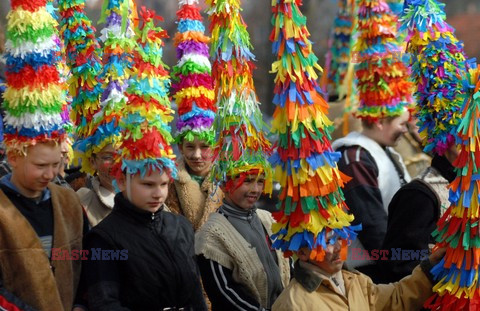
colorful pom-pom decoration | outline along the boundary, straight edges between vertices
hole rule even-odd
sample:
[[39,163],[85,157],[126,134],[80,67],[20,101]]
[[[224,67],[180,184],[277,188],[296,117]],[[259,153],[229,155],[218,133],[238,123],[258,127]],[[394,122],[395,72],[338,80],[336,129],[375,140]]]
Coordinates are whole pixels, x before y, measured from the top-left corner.
[[479,310],[480,300],[479,278],[480,248],[479,214],[480,144],[480,79],[479,68],[470,71],[467,79],[471,89],[468,101],[460,110],[461,119],[459,121],[456,142],[459,153],[454,163],[456,177],[449,187],[449,200],[451,204],[437,223],[437,228],[432,234],[436,240],[436,248],[446,248],[446,253],[442,260],[431,270],[436,282],[433,288],[434,295],[426,301],[424,307],[433,310],[443,311],[452,310]]
[[64,83],[61,77],[58,53],[60,48],[60,40],[56,31],[57,22],[47,10],[47,0],[16,0],[11,2],[11,10],[7,16],[6,42],[5,46],[6,72],[6,90],[3,95],[4,100],[3,106],[5,110],[4,127],[4,141],[7,149],[15,149],[23,151],[25,147],[41,142],[50,141],[62,141],[65,137],[64,121],[62,119],[62,110],[66,103],[66,95]]
[[432,152],[441,155],[454,143],[457,126],[460,121],[461,114],[460,110],[465,100],[466,91],[463,82],[468,70],[469,63],[466,59],[463,49],[463,44],[454,35],[454,30],[445,20],[444,4],[433,0],[406,0],[405,9],[400,19],[402,24],[401,29],[407,31],[407,51],[410,55],[410,63],[413,80],[416,86],[415,93],[417,103],[415,111],[419,127],[419,132],[424,144],[424,151],[428,153]]
[[338,170],[337,163],[341,154],[333,151],[330,141],[333,124],[327,117],[328,105],[324,100],[317,82],[317,71],[322,71],[312,50],[312,45],[306,25],[306,20],[300,10],[301,1],[275,0],[272,4],[272,20],[273,28],[270,37],[275,58],[271,72],[275,74],[274,103],[276,107],[273,117],[272,132],[278,135],[276,151],[270,160],[275,169],[275,179],[279,181],[282,188],[277,209],[273,215],[276,222],[272,227],[274,241],[273,246],[283,251],[285,256],[290,256],[302,248],[311,249],[310,258],[319,261],[323,260],[328,243],[335,243],[339,238],[342,242],[342,257],[346,259],[348,242],[356,238],[356,232],[360,227],[350,226],[354,216],[349,214],[341,188],[350,179]]
[[[90,19],[86,16],[85,9],[85,0],[59,0],[58,5],[61,18],[60,23],[60,32],[64,43],[67,62],[67,64],[70,69],[70,77],[68,78],[69,92],[72,98],[70,116],[75,129],[75,136],[76,138],[74,148],[76,152],[75,159],[81,159],[81,163],[87,163],[89,160],[84,152],[86,146],[92,146],[88,149],[93,149],[93,143],[88,141],[94,137],[95,127],[94,129],[93,116],[101,110],[99,99],[102,92],[102,82],[99,77],[102,71],[102,63],[101,59],[102,51],[95,35],[95,30]],[[79,145],[84,148],[78,148]]]
[[403,61],[404,54],[396,39],[397,33],[397,18],[390,9],[385,0],[359,0],[358,5],[358,38],[353,50],[356,64],[357,87],[359,95],[359,105],[355,116],[371,123],[382,118],[400,116],[406,108],[411,109],[413,104],[413,83],[408,80],[409,72]]
[[216,111],[213,79],[211,73],[211,64],[209,60],[209,46],[210,38],[204,35],[205,29],[199,7],[197,6],[198,0],[180,0],[179,4],[180,8],[177,12],[177,32],[174,38],[178,62],[172,71],[172,94],[175,100],[178,112],[177,131],[175,140],[180,144],[183,140],[192,141],[197,138],[213,146],[215,140],[215,132],[213,126]]
[[175,156],[171,144],[173,140],[169,124],[173,119],[173,110],[171,109],[169,97],[170,79],[166,66],[162,61],[163,45],[163,39],[168,37],[166,31],[155,25],[155,20],[163,20],[155,12],[142,7],[139,13],[140,19],[140,24],[135,30],[135,38],[137,45],[134,50],[132,75],[128,83],[126,94],[128,98],[128,104],[122,108],[122,119],[119,127],[122,133],[122,140],[120,146],[121,155],[113,169],[115,176],[123,172],[133,175],[139,173],[142,177],[153,171],[165,171],[172,178],[176,178]]
[[217,143],[214,150],[214,158],[213,175],[217,182],[223,182],[241,175],[250,171],[265,175],[265,193],[272,193],[272,170],[267,158],[271,151],[271,144],[263,134],[267,132],[260,108],[253,81],[252,72],[255,67],[253,63],[254,57],[247,27],[240,13],[241,9],[239,0],[205,0],[208,7],[207,12],[210,22],[211,43],[210,54],[212,58],[212,75],[215,82],[215,99],[218,109],[214,125],[217,135]]

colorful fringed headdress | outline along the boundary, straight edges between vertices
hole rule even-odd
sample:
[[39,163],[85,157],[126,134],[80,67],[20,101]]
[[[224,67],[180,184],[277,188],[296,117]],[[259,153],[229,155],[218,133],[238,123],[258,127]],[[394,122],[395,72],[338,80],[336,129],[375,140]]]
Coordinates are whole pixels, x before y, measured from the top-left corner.
[[271,144],[264,136],[264,124],[253,82],[252,76],[254,56],[251,51],[250,39],[246,27],[247,27],[240,14],[240,0],[227,0],[221,1],[209,0],[205,2],[211,7],[208,11],[210,22],[210,31],[212,35],[211,54],[213,59],[212,74],[216,82],[215,93],[218,110],[215,126],[218,137],[214,155],[215,161],[213,170],[215,179],[219,182],[231,178],[242,177],[248,172],[264,173],[266,182],[264,193],[272,193],[272,172],[271,167],[267,160],[267,156],[271,153]]
[[180,9],[177,14],[178,31],[175,36],[174,40],[177,52],[178,63],[173,68],[172,81],[173,96],[176,102],[179,116],[177,123],[177,132],[176,141],[180,143],[184,140],[192,141],[197,138],[213,146],[215,139],[215,133],[213,127],[216,109],[215,102],[214,86],[211,74],[211,65],[209,59],[208,45],[210,38],[204,35],[205,28],[202,22],[203,19],[196,4],[199,0],[179,0]]
[[342,90],[350,61],[351,55],[351,40],[354,27],[355,17],[355,0],[338,0],[338,11],[333,23],[331,34],[329,41],[329,51],[326,57],[326,76],[321,77],[323,81],[326,77],[327,88],[323,91],[333,92],[331,93],[341,96],[345,94],[345,90]]
[[[105,0],[100,22],[106,21],[106,26],[101,32],[104,43],[103,56],[103,70],[100,76],[100,81],[102,81],[102,93],[100,96],[100,107],[95,112],[91,118],[90,125],[91,127],[87,133],[88,137],[76,146],[84,159],[88,159],[108,145],[113,145],[116,150],[120,140],[120,130],[118,124],[121,117],[121,112],[127,101],[127,97],[124,93],[128,86],[128,80],[130,76],[130,70],[132,59],[132,51],[135,45],[133,38],[134,33],[132,20],[136,15],[136,10],[135,6],[131,0]],[[82,169],[86,172],[92,174],[95,172],[89,161],[82,161]]]
[[333,124],[327,117],[328,106],[321,94],[317,82],[317,74],[315,70],[323,70],[317,63],[317,57],[313,54],[305,19],[298,6],[299,1],[277,0],[272,2],[273,28],[270,38],[273,43],[273,49],[276,59],[272,66],[272,72],[276,74],[274,103],[277,107],[274,113],[272,131],[278,134],[277,151],[270,159],[275,168],[275,176],[282,187],[277,210],[273,215],[276,221],[273,227],[274,247],[282,250],[285,256],[290,256],[301,248],[306,247],[311,250],[311,259],[322,261],[328,244],[333,242],[342,239],[342,258],[346,259],[348,242],[355,239],[357,227],[352,227],[353,215],[348,214],[341,187],[349,179],[339,171],[336,163],[341,155],[333,150],[330,143]]
[[56,29],[57,23],[46,8],[47,0],[30,1],[24,0],[11,1],[11,12],[7,15],[6,56],[6,78],[7,88],[3,95],[4,101],[3,106],[5,110],[4,129],[4,141],[7,149],[23,151],[30,145],[42,142],[53,141],[59,142],[65,138],[64,122],[61,115],[66,102],[66,95],[64,85],[60,75],[58,63],[59,40]]
[[404,112],[405,107],[410,108],[413,103],[413,85],[408,79],[409,71],[402,61],[404,54],[396,39],[397,31],[396,23],[397,19],[384,0],[359,0],[358,5],[358,38],[354,48],[354,55],[356,66],[357,87],[359,94],[359,106],[356,113],[357,117],[371,122],[382,118],[399,116]]
[[443,10],[444,4],[439,3],[435,0],[406,0],[405,9],[401,18],[402,28],[408,31],[407,42],[408,40],[407,50],[410,54],[412,74],[416,87],[417,105],[415,111],[419,126],[419,131],[425,146],[424,151],[436,153],[442,155],[455,141],[456,130],[461,116],[460,110],[464,102],[466,92],[463,85],[463,81],[469,66],[463,51],[463,43],[457,40],[453,33],[453,28],[445,21],[446,16]]
[[436,248],[446,247],[446,253],[442,260],[431,270],[437,283],[433,287],[434,295],[425,302],[425,308],[442,311],[453,310],[477,310],[480,303],[480,293],[478,276],[479,272],[480,246],[480,233],[478,229],[479,219],[479,197],[480,189],[478,180],[480,175],[480,128],[479,124],[480,116],[480,79],[479,68],[470,71],[468,82],[475,85],[468,102],[464,104],[460,112],[461,116],[458,126],[456,141],[458,145],[459,154],[454,164],[457,177],[450,185],[450,192],[449,196],[450,206],[437,223],[437,228],[432,234],[436,240]]
[[95,36],[95,29],[84,11],[85,4],[85,0],[58,0],[60,16],[61,14],[60,29],[65,48],[67,63],[70,69],[71,74],[68,80],[69,92],[72,97],[71,110],[71,118],[75,128],[75,142],[76,158],[81,160],[84,169],[89,166],[89,160],[84,151],[92,149],[96,142],[89,141],[96,136],[93,135],[95,131],[93,117],[101,109],[99,99],[102,90],[101,86],[102,82],[99,78],[102,69],[101,58],[102,52]]
[[168,95],[170,84],[169,76],[162,59],[162,49],[163,43],[162,38],[168,37],[165,31],[153,24],[155,19],[162,20],[155,13],[142,7],[140,14],[143,22],[136,30],[135,36],[137,45],[134,51],[134,60],[132,76],[129,81],[129,86],[127,91],[128,103],[123,109],[122,119],[120,126],[122,133],[122,139],[120,147],[121,155],[113,170],[117,176],[122,172],[130,174],[140,173],[142,177],[150,171],[166,171],[171,177],[176,178],[175,156],[170,145],[172,138],[168,124],[173,118]]

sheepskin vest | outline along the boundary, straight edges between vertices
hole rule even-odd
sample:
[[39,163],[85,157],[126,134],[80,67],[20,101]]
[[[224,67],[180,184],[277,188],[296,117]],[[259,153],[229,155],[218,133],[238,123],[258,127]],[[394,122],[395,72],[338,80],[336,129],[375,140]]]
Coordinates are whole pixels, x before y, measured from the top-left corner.
[[[352,132],[343,138],[336,140],[331,146],[336,150],[343,146],[359,146],[365,149],[374,159],[378,169],[378,185],[381,193],[384,209],[388,216],[388,206],[395,193],[396,193],[401,186],[400,179],[394,165],[383,148],[375,141],[360,133],[356,132]],[[411,178],[406,168],[400,155],[392,147],[387,147],[393,157],[396,157],[404,174],[405,181],[410,182]]]
[[[0,276],[3,282],[3,286],[26,303],[38,310],[71,310],[80,275],[80,260],[58,260],[50,261],[36,233],[28,221],[0,189]],[[48,187],[51,192],[51,200],[53,207],[54,228],[52,248],[57,248],[68,251],[82,249],[82,235],[83,221],[82,208],[79,200],[73,191],[50,183]]]
[[87,188],[85,187],[78,190],[77,194],[79,197],[88,219],[90,226],[93,227],[97,225],[101,221],[113,210],[115,193],[108,190],[100,185],[98,177],[93,177],[91,180],[92,189]]
[[207,176],[201,186],[196,180],[192,179],[185,166],[185,161],[182,159],[178,161],[178,178],[170,185],[167,199],[165,203],[167,207],[165,210],[185,216],[193,226],[196,231],[205,223],[209,215],[217,210],[222,204],[224,196],[222,190],[214,185],[210,180],[210,175]]
[[[225,217],[218,213],[212,213],[207,221],[195,235],[195,254],[198,255],[202,254],[205,258],[215,261],[224,267],[233,271],[233,277],[236,282],[243,285],[251,294],[264,307],[267,305],[268,293],[266,274],[255,249],[248,243]],[[286,287],[290,280],[290,272],[289,261],[283,255],[282,251],[276,250],[276,253],[283,286]],[[269,212],[261,210],[257,210],[257,214],[270,237],[272,235],[271,226],[274,221]]]

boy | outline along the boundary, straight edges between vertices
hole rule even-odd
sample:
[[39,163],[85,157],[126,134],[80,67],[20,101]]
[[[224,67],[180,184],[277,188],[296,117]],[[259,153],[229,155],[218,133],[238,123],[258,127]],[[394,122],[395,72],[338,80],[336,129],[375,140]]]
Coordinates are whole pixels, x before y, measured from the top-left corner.
[[196,249],[204,287],[212,304],[212,310],[251,310],[270,309],[273,303],[289,280],[289,264],[280,251],[276,251],[271,248],[270,231],[273,220],[269,212],[256,209],[255,204],[263,192],[265,180],[264,174],[260,174],[256,171],[250,171],[233,178],[229,178],[223,189],[225,194],[223,204],[216,213],[211,214],[208,220],[198,232],[196,238]]
[[334,243],[330,243],[325,251],[325,258],[321,261],[310,258],[311,250],[307,248],[300,249],[297,253],[299,259],[295,265],[295,277],[274,304],[272,310],[277,311],[286,310],[290,311],[327,310],[416,310],[420,309],[425,300],[432,294],[433,278],[429,271],[442,257],[445,253],[445,249],[440,249],[425,260],[415,269],[411,275],[396,283],[375,285],[369,277],[358,272],[350,272],[342,269],[344,261],[341,257],[341,239],[337,239]]
[[124,252],[125,260],[89,260],[85,266],[88,285],[88,295],[89,305],[94,311],[108,308],[118,310],[163,310],[167,308],[186,308],[186,310],[205,310],[204,301],[200,283],[198,269],[195,261],[193,244],[194,240],[193,229],[185,218],[164,211],[164,202],[167,196],[170,178],[165,169],[149,171],[143,178],[139,172],[132,175],[124,173],[117,181],[121,192],[116,195],[113,211],[88,233],[86,240],[86,249],[114,250],[112,252]]

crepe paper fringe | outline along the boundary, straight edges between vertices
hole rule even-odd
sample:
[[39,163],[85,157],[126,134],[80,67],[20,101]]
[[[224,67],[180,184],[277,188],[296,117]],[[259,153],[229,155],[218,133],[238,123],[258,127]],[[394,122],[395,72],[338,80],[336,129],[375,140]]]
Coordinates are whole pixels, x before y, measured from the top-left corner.
[[[276,222],[273,226],[274,247],[283,251],[285,256],[290,256],[301,248],[306,247],[310,249],[312,259],[322,261],[328,244],[342,239],[342,255],[345,260],[348,242],[355,239],[358,228],[350,225],[354,215],[349,214],[341,188],[350,179],[338,170],[337,163],[341,154],[333,151],[330,141],[333,128],[332,122],[327,118],[328,108],[317,83],[317,70],[322,71],[312,50],[312,45],[306,25],[306,20],[299,8],[302,1],[272,0],[272,20],[273,28],[270,38],[272,42],[272,49],[276,59],[273,63],[271,72],[275,74],[274,103],[276,107],[272,124],[272,132],[278,135],[277,148],[270,160],[275,170],[275,177],[280,183],[282,189],[277,210],[273,215]],[[333,232],[333,239],[326,239]]]
[[140,24],[135,30],[135,38],[137,45],[133,54],[133,62],[132,75],[128,83],[128,88],[125,94],[128,98],[128,104],[123,107],[122,116],[119,127],[122,134],[122,139],[120,145],[121,155],[113,169],[115,176],[124,172],[131,174],[139,173],[142,178],[152,171],[166,172],[172,178],[176,178],[177,170],[174,162],[175,158],[171,144],[173,140],[169,124],[173,119],[173,111],[171,107],[169,97],[170,79],[167,66],[162,62],[164,39],[168,37],[166,31],[155,25],[155,20],[164,20],[153,11],[142,7],[139,13],[140,17]]
[[441,155],[454,143],[455,139],[457,126],[460,121],[461,114],[460,110],[465,100],[466,92],[463,81],[469,68],[476,67],[467,61],[463,49],[463,43],[454,36],[454,29],[445,21],[446,16],[443,10],[444,4],[433,0],[406,0],[405,9],[400,19],[402,24],[401,29],[408,32],[406,40],[408,44],[407,52],[411,55],[410,62],[413,80],[416,86],[415,95],[418,103],[415,108],[415,114],[418,120],[419,132],[424,144],[424,151],[428,153],[432,152]]
[[6,42],[5,46],[6,72],[6,89],[3,95],[4,101],[3,106],[5,110],[4,127],[4,143],[8,149],[24,150],[27,146],[46,141],[61,141],[66,137],[65,128],[65,122],[62,118],[62,109],[67,105],[66,100],[65,84],[61,77],[59,52],[61,48],[56,28],[57,23],[47,9],[47,1],[37,0],[16,0],[11,2],[11,10],[7,16]]
[[200,13],[197,0],[179,1],[180,8],[177,12],[178,31],[174,38],[177,53],[178,63],[173,67],[172,76],[172,94],[178,108],[179,119],[176,126],[177,130],[175,141],[180,144],[183,140],[192,141],[196,138],[206,142],[212,146],[215,142],[215,132],[213,128],[214,117],[217,110],[215,103],[214,83],[211,73],[211,65],[209,59],[209,46],[210,38],[204,35],[205,28],[203,24],[203,19]]
[[265,174],[265,193],[272,193],[272,170],[267,158],[271,153],[271,144],[263,134],[269,132],[263,120],[253,81],[252,72],[255,67],[253,63],[255,59],[253,54],[247,27],[240,13],[240,0],[206,0],[210,24],[211,42],[210,55],[212,59],[212,75],[215,82],[215,100],[218,110],[214,125],[218,137],[214,152],[213,176],[218,183],[223,182],[242,173],[257,169]]
[[409,81],[409,71],[403,63],[404,54],[396,39],[397,33],[396,17],[384,0],[359,0],[358,5],[358,38],[354,48],[356,63],[357,88],[359,93],[359,106],[355,114],[359,118],[372,122],[382,118],[400,116],[406,108],[413,109],[413,83]]

